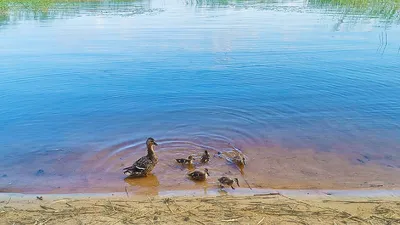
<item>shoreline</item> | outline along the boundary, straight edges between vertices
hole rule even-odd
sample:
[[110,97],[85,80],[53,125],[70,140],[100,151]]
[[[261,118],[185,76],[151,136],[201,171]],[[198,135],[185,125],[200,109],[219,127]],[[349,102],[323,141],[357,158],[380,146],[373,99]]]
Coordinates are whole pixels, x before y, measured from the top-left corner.
[[315,190],[281,191],[281,194],[270,194],[278,191],[256,190],[252,193],[236,192],[232,191],[227,194],[220,194],[194,195],[201,193],[201,189],[195,192],[187,193],[164,193],[158,196],[151,196],[139,195],[127,196],[122,193],[94,194],[54,194],[42,195],[43,199],[39,201],[34,194],[16,194],[4,193],[0,194],[0,224],[121,224],[196,224],[200,225],[217,224],[335,224],[400,224],[400,190],[390,191],[335,191],[331,190],[331,195]]
[[322,189],[299,189],[295,190],[285,189],[267,189],[253,188],[252,190],[248,190],[248,188],[237,188],[233,190],[227,188],[222,191],[218,189],[203,190],[199,189],[186,190],[164,191],[160,191],[157,195],[141,194],[134,194],[126,192],[91,193],[66,193],[62,194],[58,193],[54,194],[55,193],[16,193],[12,192],[4,193],[0,193],[0,201],[8,200],[9,198],[18,199],[29,199],[27,198],[35,199],[37,195],[51,199],[70,198],[77,199],[86,198],[125,197],[129,199],[140,198],[149,196],[156,197],[214,197],[223,195],[238,196],[253,196],[280,195],[292,197],[322,198],[326,197],[353,198],[384,198],[389,197],[400,198],[400,189],[395,189],[391,190],[387,189],[352,189],[344,190]]

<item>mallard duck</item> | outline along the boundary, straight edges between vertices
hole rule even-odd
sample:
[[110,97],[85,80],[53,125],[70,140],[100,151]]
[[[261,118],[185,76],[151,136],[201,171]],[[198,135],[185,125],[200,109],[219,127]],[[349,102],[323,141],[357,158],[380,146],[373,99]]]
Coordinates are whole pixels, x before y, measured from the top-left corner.
[[182,158],[178,159],[176,159],[177,162],[181,164],[186,164],[191,165],[193,164],[193,160],[195,160],[191,154],[187,159]]
[[156,165],[158,161],[158,157],[156,155],[153,147],[158,145],[152,137],[148,138],[146,142],[147,148],[147,155],[140,158],[135,162],[134,162],[132,166],[124,168],[123,170],[124,174],[129,175],[129,177],[144,177],[148,175],[154,168]]
[[208,176],[210,176],[207,167],[206,169],[205,167],[204,172],[200,171],[197,170],[187,174],[188,175],[190,179],[198,181],[202,181],[206,180]]
[[200,163],[208,163],[210,158],[210,156],[207,150],[205,150],[203,155],[202,156],[200,161],[202,162]]
[[226,177],[220,177],[218,180],[220,184],[221,188],[223,188],[225,184],[226,185],[231,186],[232,189],[236,189],[233,186],[234,180],[239,188],[240,187],[238,179],[236,178],[230,179],[232,178]]

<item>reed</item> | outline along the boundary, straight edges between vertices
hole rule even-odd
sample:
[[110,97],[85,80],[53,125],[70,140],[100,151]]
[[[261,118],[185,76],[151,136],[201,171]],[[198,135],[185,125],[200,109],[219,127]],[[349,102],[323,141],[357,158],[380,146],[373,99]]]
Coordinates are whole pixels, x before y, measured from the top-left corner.
[[46,20],[58,18],[69,18],[81,15],[82,11],[85,11],[89,13],[97,13],[102,11],[109,12],[123,12],[127,11],[133,13],[143,13],[141,5],[145,1],[139,0],[0,0],[0,25],[16,23],[21,20],[28,20],[32,19],[39,20]]
[[94,7],[106,4],[110,4],[114,5],[132,2],[135,0],[0,0],[0,14],[7,14],[11,12],[20,11],[42,12],[46,12],[53,9],[53,10],[57,9],[58,10],[67,9],[72,6],[76,6],[84,4],[89,4]]
[[[10,14],[22,15],[31,14],[41,17],[42,16],[47,17],[53,14],[78,14],[82,8],[89,8],[93,10],[99,9],[109,5],[112,8],[118,7],[122,8],[128,4],[136,3],[140,4],[142,1],[128,0],[0,0],[0,22],[8,19]],[[385,22],[400,22],[400,0],[304,0],[304,5],[308,8],[333,11],[337,14],[363,16],[380,18],[386,20]],[[240,5],[248,7],[265,8],[272,4],[290,2],[290,0],[229,0],[180,0],[185,5],[191,5],[197,7],[222,7],[230,5]]]
[[354,15],[359,17],[362,16],[370,18],[379,18],[386,21],[383,22],[400,22],[400,0],[308,0],[307,5],[311,8],[316,8],[334,11],[341,16]]

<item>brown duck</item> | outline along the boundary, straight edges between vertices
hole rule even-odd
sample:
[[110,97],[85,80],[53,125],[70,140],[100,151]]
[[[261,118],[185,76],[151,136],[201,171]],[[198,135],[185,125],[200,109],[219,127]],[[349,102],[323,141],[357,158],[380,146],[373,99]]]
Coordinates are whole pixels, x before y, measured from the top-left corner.
[[245,158],[240,154],[239,154],[235,156],[231,159],[233,163],[234,163],[240,167],[244,167],[246,164]]
[[197,181],[202,181],[206,180],[208,176],[210,176],[207,167],[206,169],[205,167],[204,172],[200,171],[197,170],[187,174],[188,175],[190,179]]
[[210,156],[207,150],[205,150],[204,153],[201,158],[200,162],[203,163],[208,163],[210,159]]
[[177,162],[181,164],[187,165],[191,165],[193,164],[193,160],[195,160],[191,154],[187,159],[182,158],[176,159]]
[[231,187],[232,189],[236,189],[233,186],[234,182],[236,182],[237,186],[240,187],[238,179],[236,178],[230,179],[232,178],[226,177],[220,177],[218,180],[220,184],[221,189],[222,188],[226,185]]
[[147,148],[147,155],[140,158],[135,162],[134,162],[132,166],[124,168],[123,170],[124,174],[129,176],[130,177],[144,177],[148,175],[154,168],[158,162],[158,158],[155,153],[154,149],[155,148],[153,147],[158,145],[152,137],[148,138],[146,142]]

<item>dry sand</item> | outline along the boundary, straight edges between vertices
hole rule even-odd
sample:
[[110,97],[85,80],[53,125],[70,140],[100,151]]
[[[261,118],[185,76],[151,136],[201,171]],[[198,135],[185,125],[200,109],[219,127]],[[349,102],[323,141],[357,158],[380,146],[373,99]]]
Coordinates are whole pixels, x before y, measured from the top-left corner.
[[43,196],[43,200],[39,200],[33,195],[25,195],[21,197],[7,197],[3,196],[0,202],[0,224],[126,224],[197,224],[201,225],[208,224],[252,224],[256,225],[267,224],[361,224],[375,225],[382,224],[400,224],[400,198],[387,196],[370,198],[366,197],[308,196],[301,195],[293,196],[264,194],[251,195],[231,195],[223,194],[212,196],[151,197],[147,196],[94,196],[88,197],[76,196]]

